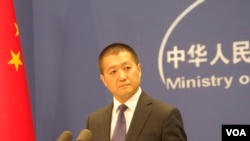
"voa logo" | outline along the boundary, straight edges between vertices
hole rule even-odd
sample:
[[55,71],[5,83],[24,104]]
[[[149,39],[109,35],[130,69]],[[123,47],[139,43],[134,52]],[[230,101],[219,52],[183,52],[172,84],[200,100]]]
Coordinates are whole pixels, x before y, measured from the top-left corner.
[[244,129],[226,129],[227,136],[246,136],[246,133]]

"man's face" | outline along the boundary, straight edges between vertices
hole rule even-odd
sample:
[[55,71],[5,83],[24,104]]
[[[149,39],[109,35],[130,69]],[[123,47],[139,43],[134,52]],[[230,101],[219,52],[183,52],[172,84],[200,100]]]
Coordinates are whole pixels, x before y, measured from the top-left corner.
[[138,89],[140,84],[141,78],[141,68],[140,64],[137,65],[134,60],[132,56],[129,52],[123,51],[117,54],[111,54],[105,55],[105,56],[102,61],[103,74],[100,75],[100,77],[105,86],[107,87],[116,99],[122,103],[126,102]]

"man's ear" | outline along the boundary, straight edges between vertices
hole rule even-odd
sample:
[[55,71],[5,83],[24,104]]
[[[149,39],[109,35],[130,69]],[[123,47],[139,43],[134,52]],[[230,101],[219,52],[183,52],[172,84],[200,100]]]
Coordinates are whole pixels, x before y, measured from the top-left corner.
[[141,77],[142,72],[141,69],[141,65],[140,62],[137,66],[138,70],[140,74],[140,79]]
[[100,78],[103,83],[105,87],[107,87],[107,83],[106,82],[103,74],[100,74]]

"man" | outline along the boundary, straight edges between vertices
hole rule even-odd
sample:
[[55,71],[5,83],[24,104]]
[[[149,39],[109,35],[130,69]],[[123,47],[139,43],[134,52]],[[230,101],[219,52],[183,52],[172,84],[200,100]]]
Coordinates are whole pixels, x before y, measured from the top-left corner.
[[[118,113],[125,116],[126,134],[124,141],[186,141],[187,139],[184,129],[181,115],[178,109],[170,105],[155,99],[145,93],[140,87],[141,79],[141,66],[137,55],[131,47],[122,43],[113,43],[106,47],[99,55],[99,62],[100,78],[105,86],[106,86],[113,96],[113,102],[110,104],[90,114],[87,119],[86,126],[93,134],[92,141],[115,141],[116,135],[115,135],[117,131],[115,131],[116,123],[120,117]],[[119,105],[127,105],[123,114],[118,110]],[[122,134],[117,135],[117,136],[122,137]]]

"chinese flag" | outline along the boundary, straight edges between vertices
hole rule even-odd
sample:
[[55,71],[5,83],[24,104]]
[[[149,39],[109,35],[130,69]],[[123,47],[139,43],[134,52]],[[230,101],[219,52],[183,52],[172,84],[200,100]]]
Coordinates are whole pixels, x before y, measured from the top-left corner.
[[12,0],[0,0],[0,141],[34,141],[35,139],[34,129],[33,125],[31,107],[28,90],[26,77],[25,74],[24,61],[22,56],[22,52],[20,44],[18,25],[16,21],[13,2]]

